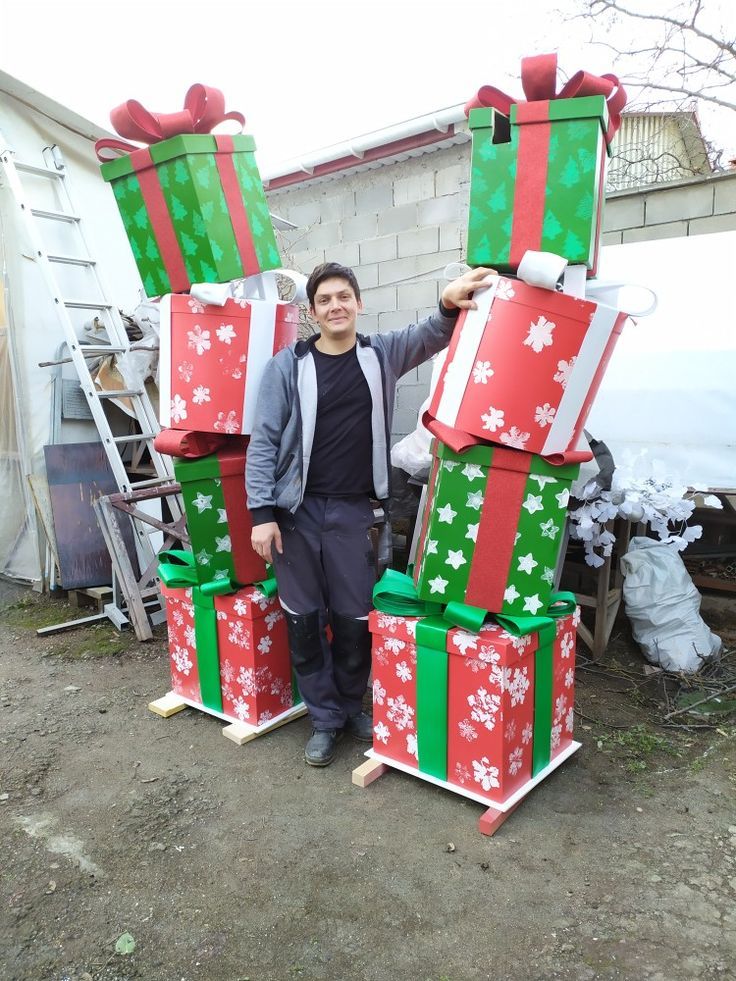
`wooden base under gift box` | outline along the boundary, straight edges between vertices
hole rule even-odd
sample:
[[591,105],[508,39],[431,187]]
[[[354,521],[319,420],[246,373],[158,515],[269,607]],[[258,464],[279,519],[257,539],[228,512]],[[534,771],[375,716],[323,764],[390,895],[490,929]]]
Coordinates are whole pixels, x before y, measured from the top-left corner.
[[188,707],[196,708],[228,723],[222,730],[223,735],[238,745],[242,745],[283,725],[306,714],[307,710],[306,706],[302,703],[289,707],[286,711],[259,725],[251,725],[247,723],[233,720],[224,714],[208,708],[200,703],[182,696],[175,692],[171,691],[164,696],[149,703],[148,709],[165,719]]
[[463,788],[425,773],[414,767],[383,756],[372,749],[365,754],[369,759],[354,770],[352,776],[352,782],[363,789],[390,769],[396,769],[487,806],[487,810],[480,816],[478,828],[481,833],[489,836],[494,834],[532,789],[581,747],[580,742],[572,742],[561,752],[542,770],[519,788],[503,802],[495,802],[489,807],[488,797]]

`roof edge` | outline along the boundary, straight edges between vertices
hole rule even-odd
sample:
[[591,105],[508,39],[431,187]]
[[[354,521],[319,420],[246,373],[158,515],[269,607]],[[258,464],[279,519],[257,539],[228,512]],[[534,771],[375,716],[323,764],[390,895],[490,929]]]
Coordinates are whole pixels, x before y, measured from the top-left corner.
[[109,131],[76,113],[25,83],[0,70],[0,91],[31,109],[61,125],[65,128],[91,141],[116,135]]

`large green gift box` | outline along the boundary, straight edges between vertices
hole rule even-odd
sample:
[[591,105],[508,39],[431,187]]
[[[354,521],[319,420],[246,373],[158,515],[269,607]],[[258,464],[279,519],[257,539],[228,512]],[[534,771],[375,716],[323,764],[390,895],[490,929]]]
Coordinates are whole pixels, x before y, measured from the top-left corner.
[[511,105],[509,119],[491,107],[473,108],[468,115],[472,136],[472,157],[467,249],[467,262],[472,266],[487,266],[502,272],[515,272],[526,250],[551,252],[566,258],[570,264],[584,264],[594,275],[598,259],[607,154],[608,109],[604,96],[544,100]]
[[535,615],[548,606],[554,587],[555,573],[565,526],[570,485],[579,472],[579,464],[555,466],[536,455],[485,443],[457,454],[444,443],[436,443],[414,573],[418,596],[428,601],[465,603],[494,613],[516,616]]
[[102,177],[111,184],[147,296],[186,291],[195,282],[226,282],[282,266],[262,184],[254,155],[255,143],[251,135],[184,134],[158,142],[101,165]]

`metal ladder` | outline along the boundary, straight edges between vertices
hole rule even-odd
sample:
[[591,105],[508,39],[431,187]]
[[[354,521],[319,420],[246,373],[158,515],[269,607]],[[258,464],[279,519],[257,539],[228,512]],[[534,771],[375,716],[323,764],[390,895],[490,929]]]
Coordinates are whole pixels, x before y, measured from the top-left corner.
[[[34,252],[33,257],[41,271],[68,346],[71,362],[74,366],[120,492],[124,493],[174,482],[171,459],[155,451],[153,440],[161,428],[145,388],[102,391],[95,386],[87,360],[128,352],[131,346],[119,310],[109,302],[95,259],[91,256],[82,227],[82,219],[75,211],[69,191],[65,166],[57,146],[44,148],[43,157],[48,166],[42,167],[15,161],[13,153],[0,133],[0,176],[12,193]],[[116,398],[128,398],[140,433],[118,436],[113,434],[103,403]],[[55,269],[64,265],[82,267],[88,271],[86,282],[92,294],[89,298],[63,296]],[[46,249],[43,235],[44,223],[64,223],[79,246],[78,254],[64,254]],[[21,176],[40,178],[53,184],[54,199],[61,203],[58,209],[33,207],[28,200]],[[71,311],[90,311],[94,316],[96,329],[101,324],[110,343],[81,344]],[[120,450],[127,444],[133,444],[134,465],[147,449],[155,476],[142,480],[130,480]],[[145,530],[139,523],[132,522],[141,565],[148,564],[154,553]],[[172,505],[176,509],[179,503],[173,500]]]

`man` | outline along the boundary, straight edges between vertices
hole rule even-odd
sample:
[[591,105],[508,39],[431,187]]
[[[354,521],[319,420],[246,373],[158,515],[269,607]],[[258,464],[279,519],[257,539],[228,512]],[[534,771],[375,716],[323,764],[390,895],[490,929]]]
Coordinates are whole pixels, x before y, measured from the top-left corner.
[[314,269],[306,286],[311,314],[319,324],[320,334],[280,351],[264,369],[246,467],[246,490],[253,524],[252,547],[274,567],[287,624],[292,661],[302,697],[310,713],[313,730],[305,750],[306,763],[324,767],[333,760],[336,743],[345,731],[361,740],[372,741],[372,717],[361,710],[372,661],[368,620],[376,574],[370,530],[374,520],[370,498],[389,499],[391,420],[397,379],[447,346],[461,308],[476,308],[470,294],[486,284],[491,270],[478,268],[445,286],[438,310],[420,323],[387,334],[359,335],[356,324],[362,306],[359,286],[352,269],[329,262]]

